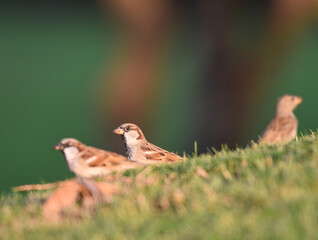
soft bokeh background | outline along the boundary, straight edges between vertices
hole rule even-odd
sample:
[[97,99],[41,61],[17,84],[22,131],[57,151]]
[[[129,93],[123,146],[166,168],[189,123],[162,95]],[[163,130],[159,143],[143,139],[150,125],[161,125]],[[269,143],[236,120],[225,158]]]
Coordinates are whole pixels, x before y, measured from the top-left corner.
[[53,150],[54,144],[64,137],[75,137],[87,144],[115,151],[122,151],[122,144],[118,136],[112,135],[112,129],[124,122],[134,122],[141,126],[147,138],[155,144],[179,153],[193,151],[193,143],[197,139],[200,153],[212,146],[218,148],[223,144],[244,146],[252,140],[256,140],[274,114],[277,97],[287,93],[302,96],[304,101],[295,112],[299,120],[299,130],[305,133],[318,128],[318,5],[317,0],[305,0],[239,1],[231,0],[169,1],[161,0],[47,1],[28,1],[0,2],[0,112],[0,143],[2,156],[0,162],[0,191],[7,190],[16,185],[55,181],[71,176],[60,153]]

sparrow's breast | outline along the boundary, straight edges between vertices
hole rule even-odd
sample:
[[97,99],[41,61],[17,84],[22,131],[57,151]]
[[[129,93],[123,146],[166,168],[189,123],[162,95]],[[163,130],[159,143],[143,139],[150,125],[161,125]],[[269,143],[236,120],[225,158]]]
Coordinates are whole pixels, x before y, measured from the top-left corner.
[[87,167],[80,155],[80,153],[77,148],[73,147],[69,147],[69,148],[64,149],[64,153],[66,161],[70,170],[76,174],[77,174]]
[[126,154],[127,158],[131,161],[143,163],[146,159],[145,156],[141,150],[139,146],[127,146]]

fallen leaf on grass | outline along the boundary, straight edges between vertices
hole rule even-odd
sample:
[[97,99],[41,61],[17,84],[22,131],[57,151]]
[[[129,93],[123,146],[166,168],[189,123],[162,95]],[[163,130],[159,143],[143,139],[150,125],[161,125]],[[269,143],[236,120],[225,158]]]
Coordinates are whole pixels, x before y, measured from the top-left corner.
[[203,169],[201,167],[197,167],[196,172],[196,176],[201,177],[207,179],[209,178],[209,174]]
[[109,202],[113,194],[117,194],[121,192],[118,187],[114,185],[104,182],[98,182],[91,180],[80,179],[82,180],[69,180],[61,184],[49,197],[46,201],[43,206],[43,216],[49,220],[54,221],[58,221],[62,220],[64,216],[68,213],[71,215],[80,215],[82,209],[90,210],[99,203],[104,202]]
[[61,220],[61,214],[63,214],[63,210],[67,209],[71,209],[75,207],[81,191],[81,186],[77,181],[73,180],[69,180],[69,181],[63,183],[59,186],[57,190],[53,192],[49,198],[46,201],[43,206],[43,213],[44,217],[48,219],[53,221],[57,221]]

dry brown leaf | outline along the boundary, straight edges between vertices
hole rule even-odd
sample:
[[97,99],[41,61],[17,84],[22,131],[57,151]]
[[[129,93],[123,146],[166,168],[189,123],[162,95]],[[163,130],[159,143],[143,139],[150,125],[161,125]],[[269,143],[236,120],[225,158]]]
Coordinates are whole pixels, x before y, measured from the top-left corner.
[[154,184],[158,181],[158,178],[155,176],[151,176],[147,177],[143,176],[137,176],[136,179],[136,183],[140,186],[152,186]]
[[209,174],[202,168],[201,167],[197,167],[196,172],[196,176],[201,177],[207,179],[209,178]]
[[25,185],[17,186],[13,188],[13,191],[17,192],[22,191],[42,190],[47,190],[58,187],[58,185],[66,181],[60,181],[58,182],[43,184],[35,184]]
[[80,196],[81,186],[77,181],[73,180],[69,180],[61,184],[56,191],[53,192],[49,197],[44,204],[43,209],[43,213],[44,217],[48,219],[48,220],[57,221],[61,220],[61,215],[65,209],[71,209],[75,207],[76,207],[76,202]]
[[120,188],[117,186],[113,185],[109,183],[103,182],[97,182],[97,186],[102,196],[102,201],[107,202],[111,202],[113,194],[120,194],[122,192]]
[[184,204],[185,200],[185,195],[181,189],[177,189],[173,191],[172,197],[173,201],[177,204]]
[[154,206],[160,210],[164,210],[163,211],[168,209],[170,206],[169,199],[165,196],[162,197],[154,202]]
[[[109,183],[103,182],[97,182],[93,180],[83,179],[77,180],[73,179],[75,180],[70,180],[63,183],[51,194],[44,204],[43,209],[43,216],[49,220],[58,221],[62,220],[63,216],[66,212],[74,212],[78,214],[80,213],[81,208],[91,209],[99,203],[103,202],[107,202],[111,201],[112,195],[120,193],[120,189],[116,186]],[[81,200],[82,204],[81,207],[77,203]]]
[[173,174],[172,172],[169,176],[169,179],[172,180],[177,178],[177,174],[173,172]]

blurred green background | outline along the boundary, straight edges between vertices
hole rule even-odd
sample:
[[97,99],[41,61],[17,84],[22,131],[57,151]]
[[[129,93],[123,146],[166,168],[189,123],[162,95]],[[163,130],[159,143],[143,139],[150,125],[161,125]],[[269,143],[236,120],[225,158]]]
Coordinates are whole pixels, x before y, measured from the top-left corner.
[[104,32],[96,13],[98,9],[89,8],[74,4],[68,6],[64,4],[56,5],[39,4],[35,6],[21,3],[21,5],[8,4],[1,6],[0,11],[1,36],[0,40],[1,64],[0,76],[1,82],[1,138],[0,143],[3,154],[0,165],[0,190],[8,189],[15,185],[45,181],[53,181],[71,176],[60,153],[54,150],[53,146],[63,137],[73,137],[85,140],[93,145],[99,143],[94,137],[94,119],[93,115],[94,85],[98,79],[101,63],[105,54],[108,50],[102,42],[106,40],[103,36]]
[[[99,6],[95,2],[88,3],[84,1],[77,2],[39,3],[27,3],[21,2],[1,3],[0,12],[0,79],[1,83],[0,94],[1,127],[0,142],[2,156],[0,162],[0,191],[9,190],[12,186],[35,183],[56,181],[72,176],[66,166],[61,154],[52,148],[63,137],[72,137],[80,139],[86,144],[112,150],[112,132],[108,132],[108,140],[104,141],[102,135],[106,134],[101,128],[102,123],[113,129],[117,125],[99,119],[97,94],[103,73],[112,67],[113,53],[117,45],[116,31],[113,22],[104,20]],[[317,109],[318,99],[318,21],[312,21],[305,29],[271,77],[272,84],[264,90],[264,96],[251,107],[249,113],[250,120],[246,125],[237,143],[243,147],[252,139],[256,140],[274,114],[276,101],[279,96],[287,93],[302,96],[304,101],[295,112],[299,120],[299,130],[303,132],[318,129],[318,113]],[[170,89],[183,88],[178,92],[168,92],[160,110],[171,114],[156,119],[156,126],[147,136],[156,144],[180,153],[185,150],[192,152],[192,145],[196,138],[185,139],[187,135],[187,129],[192,126],[186,118],[193,114],[191,104],[200,93],[192,91],[197,80],[194,76],[198,68],[191,60],[199,55],[190,43],[179,44],[165,66],[166,70],[163,76],[172,82]],[[164,127],[168,131],[161,131]],[[178,133],[172,131],[176,128]]]

